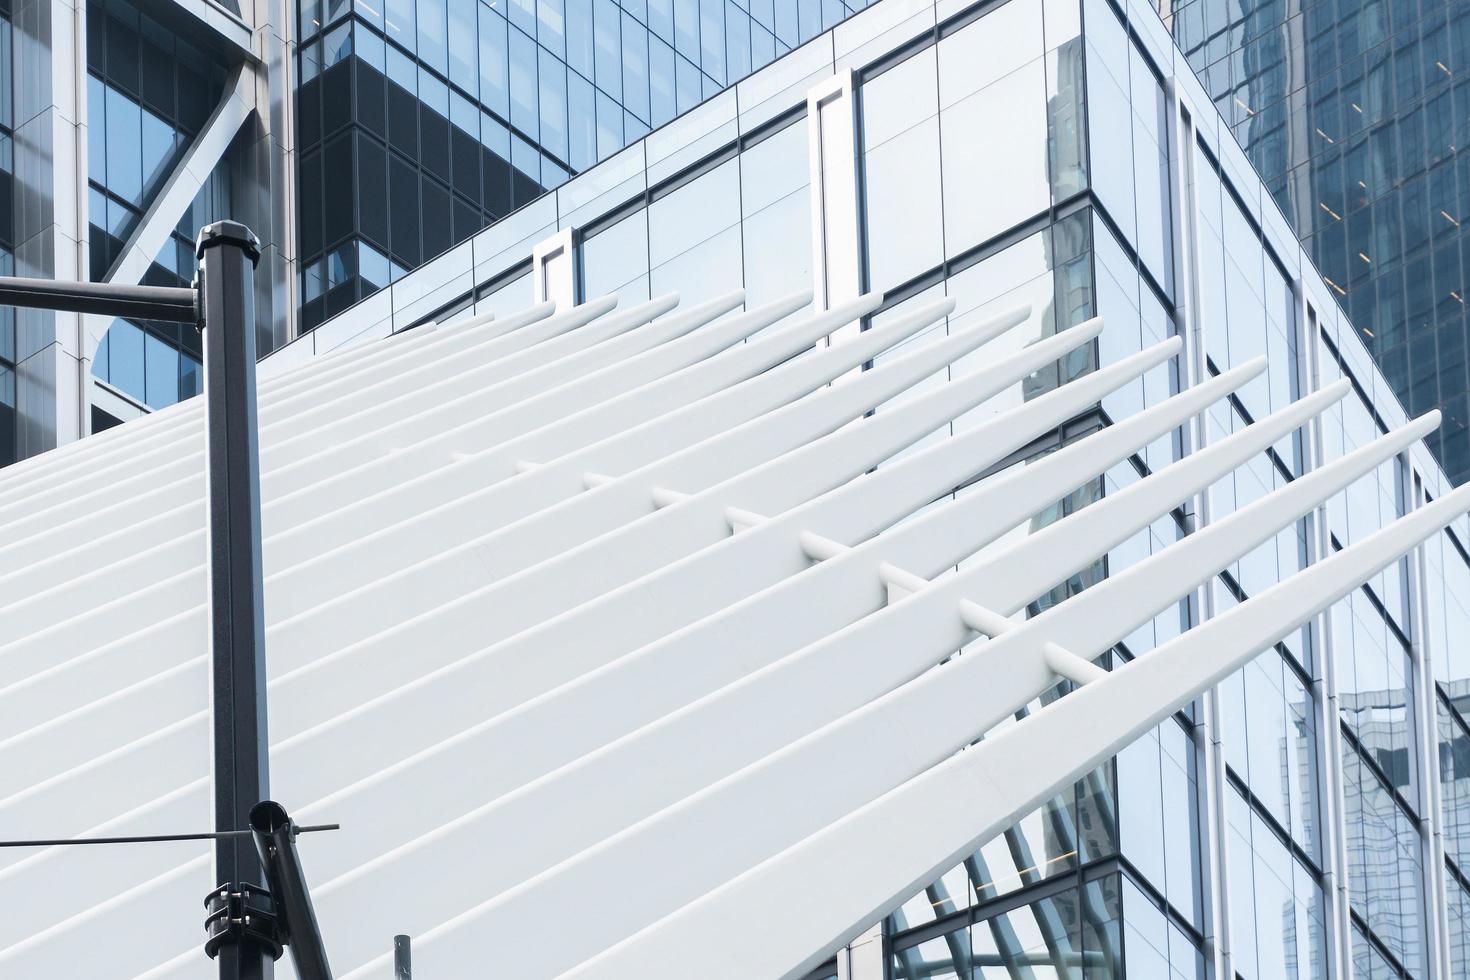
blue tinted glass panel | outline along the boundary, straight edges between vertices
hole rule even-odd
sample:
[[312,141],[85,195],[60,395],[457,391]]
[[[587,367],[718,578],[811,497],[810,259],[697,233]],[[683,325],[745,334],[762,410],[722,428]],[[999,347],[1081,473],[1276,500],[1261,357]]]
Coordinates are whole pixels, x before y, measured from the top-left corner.
[[491,10],[482,7],[479,19],[479,37],[480,51],[479,64],[480,86],[480,100],[486,107],[503,116],[509,116],[508,46],[506,21]]
[[575,73],[568,73],[568,86],[569,161],[574,169],[579,171],[591,166],[598,158],[597,143],[596,100],[592,83]]
[[511,121],[514,126],[533,139],[537,138],[539,126],[538,95],[538,47],[532,40],[518,30],[513,29],[509,32],[510,42],[510,69]]
[[137,104],[117,90],[108,88],[106,95],[107,175],[108,187],[111,192],[126,201],[138,206],[142,205],[142,192],[141,109]]
[[595,75],[595,46],[593,16],[593,0],[566,0],[567,17],[566,24],[567,61],[570,67],[589,80]]
[[142,402],[146,400],[145,373],[145,344],[143,331],[135,325],[126,321],[118,320],[109,328],[109,380],[113,386]]
[[418,55],[422,62],[436,69],[441,73],[446,73],[448,60],[447,33],[447,9],[446,0],[418,0],[417,13]]
[[145,340],[146,378],[147,402],[151,408],[162,408],[177,402],[179,397],[179,353],[176,349],[152,334],[147,334]]
[[477,45],[478,32],[477,13],[480,6],[478,0],[449,0],[449,28],[448,43],[450,80],[467,92],[474,93],[478,84]]
[[594,0],[594,19],[596,56],[596,71],[595,82],[600,89],[617,101],[622,98],[622,75],[620,27],[621,14],[614,0]]
[[568,159],[567,86],[567,67],[544,49],[540,50],[540,134],[542,147],[549,153],[563,160]]
[[639,22],[624,14],[622,26],[623,88],[625,109],[641,120],[650,120],[648,57],[648,32]]

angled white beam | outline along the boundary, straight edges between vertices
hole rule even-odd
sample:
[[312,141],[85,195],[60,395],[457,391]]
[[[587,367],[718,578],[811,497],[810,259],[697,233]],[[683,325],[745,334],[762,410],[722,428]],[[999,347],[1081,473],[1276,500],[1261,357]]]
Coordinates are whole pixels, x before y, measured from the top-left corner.
[[[795,976],[819,962],[872,921],[990,837],[1157,725],[1162,719],[1245,664],[1470,508],[1470,487],[1462,487],[1364,539],[1059,700],[1032,717],[939,764],[591,960],[563,974],[568,977],[677,976],[690,957],[704,953],[711,977]],[[732,932],[762,937],[710,961],[707,950]],[[416,937],[416,958],[432,966],[433,936]],[[862,863],[850,861],[853,852],[868,856]]]
[[[542,956],[538,969],[550,974],[569,967],[671,912],[959,750],[1052,684],[1041,646],[1051,641],[1087,657],[1096,656],[1198,583],[1429,430],[1438,420],[1426,417],[1284,488],[949,663],[906,684],[902,658],[912,649],[957,648],[967,637],[958,617],[916,616],[916,608],[969,591],[983,568],[1004,570],[1003,587],[1028,565],[1002,557],[950,578],[812,647],[803,655],[731,689],[762,704],[761,718],[779,722],[789,716],[785,698],[798,688],[808,693],[798,713],[837,718],[793,744],[789,731],[765,758],[748,765],[744,745],[758,735],[745,723],[739,735],[690,754],[717,778],[732,765],[748,767],[691,795],[679,795],[663,810],[452,920],[462,929],[472,923],[478,940],[496,942],[501,932],[518,937],[516,951]],[[1111,513],[1094,505],[1032,536],[1017,548],[1046,540],[1048,559],[1067,569],[1112,535]],[[601,901],[598,884],[613,888],[624,885],[615,909],[548,952],[534,937],[548,906],[565,900],[569,888],[584,901]],[[686,739],[750,717],[744,697],[695,705],[674,717]],[[1148,489],[1145,480],[1113,497],[1142,505],[1152,517],[1174,501],[1166,479]],[[647,782],[601,794],[599,813],[631,807]],[[628,881],[628,866],[655,858],[662,870],[655,888]],[[879,650],[899,661],[884,683],[875,685],[867,676]],[[643,761],[667,781],[673,776],[644,754]],[[720,849],[686,846],[714,836]],[[572,832],[563,824],[542,829],[549,834]],[[521,962],[512,952],[505,964],[514,970]]]
[[[441,573],[470,580],[491,577],[496,567],[483,554],[490,551],[504,573],[571,546],[651,511],[660,481],[703,489],[834,430],[1024,319],[1024,307],[906,355],[852,382],[764,415],[759,414],[838,376],[928,325],[952,305],[942,300],[835,348],[811,352],[713,397],[610,440],[640,454],[632,457],[606,444],[545,465],[406,522],[363,537],[348,547],[324,549],[320,556],[267,577],[267,603],[275,622],[289,621],[293,612],[312,610],[355,586],[379,583],[392,592],[405,567],[435,556]],[[193,644],[169,644],[155,631],[73,661],[36,648],[37,657],[5,656],[8,678],[0,687],[0,736],[17,733],[92,700],[117,683],[131,683],[140,699],[149,696],[143,679],[198,653]],[[589,463],[625,468],[633,460],[652,457],[653,461],[628,484],[596,494],[577,494],[583,487],[574,475]],[[139,578],[124,564],[73,580],[40,598],[53,604],[75,603],[74,589],[95,596],[105,591],[98,578],[108,574],[117,588]],[[202,545],[195,532],[153,549],[181,552],[178,560],[196,562]],[[522,521],[513,535],[484,536],[537,508],[543,511],[535,522]],[[522,508],[510,511],[496,505],[517,485]],[[44,615],[11,604],[5,612]],[[457,555],[470,563],[461,567],[448,564]],[[567,498],[568,507],[552,506]]]
[[[443,737],[432,750],[312,805],[312,810],[377,814],[379,826],[410,845],[367,864],[358,848],[342,847],[341,864],[333,854],[322,873],[347,872],[319,890],[339,897],[351,916],[373,916],[351,898],[353,883],[365,874],[381,880],[432,872],[448,854],[463,862],[464,838],[510,839],[523,842],[514,855],[489,851],[470,877],[481,891],[506,888],[627,825],[634,813],[649,814],[814,728],[826,717],[860,706],[867,695],[835,701],[821,692],[829,677],[856,666],[854,644],[866,644],[881,679],[866,687],[881,694],[954,650],[965,638],[963,626],[938,639],[918,624],[928,614],[905,601],[898,630],[886,630],[879,641],[864,640],[862,623],[846,633],[833,633],[821,663],[766,669],[808,636],[821,638],[883,605],[879,590],[863,586],[896,550],[937,571],[1097,469],[1097,459],[1143,445],[1265,367],[1258,361],[1016,473],[1006,486],[987,487],[549,694],[530,700],[499,719],[476,725],[459,737]],[[1187,460],[1168,471],[1175,493],[1206,486],[1275,442],[1344,393],[1342,389],[1297,405],[1231,438],[1220,452]],[[427,836],[411,815],[382,827],[382,794],[391,790],[421,791],[454,813],[471,800],[516,790]],[[1071,570],[1066,565],[1050,568],[1039,562],[1001,564],[1014,578],[1007,613]],[[1085,511],[1117,543],[1149,523],[1119,494]],[[428,782],[461,768],[467,758],[495,758],[503,761],[473,785],[445,791]],[[619,803],[596,812],[564,809],[594,785],[619,785]],[[427,923],[453,916],[458,905],[474,898],[463,891],[427,899],[423,911]],[[902,629],[912,628],[926,655],[879,654]],[[755,710],[764,718],[759,732],[741,733],[738,747],[717,744],[733,737],[727,725]],[[961,618],[998,635],[1010,622],[988,611],[978,624],[970,618],[979,607],[962,601]],[[847,614],[803,623],[797,609],[833,605]],[[667,722],[620,743],[615,740],[640,724],[668,715]],[[681,711],[704,696],[703,712]],[[1077,667],[1077,672],[1092,679],[1096,667]],[[723,684],[741,682],[727,692],[713,694]]]
[[[263,400],[261,411],[261,440],[268,449],[281,425],[290,421],[321,400],[343,400],[349,404],[372,405],[364,396],[373,384],[394,375],[410,378],[423,359],[443,360],[470,351],[483,358],[503,356],[537,341],[536,331],[522,338],[515,332],[550,315],[551,307],[543,306],[461,333],[436,332],[426,335],[418,345],[401,344],[380,352],[380,357],[339,370],[326,364],[310,385],[274,387]],[[26,493],[9,493],[0,498],[0,516],[14,532],[5,547],[21,537],[15,521],[57,507],[59,499],[71,500],[106,481],[115,492],[123,481],[149,475],[160,483],[159,468],[169,467],[177,474],[182,458],[202,458],[202,427],[196,399],[179,405],[196,407],[194,412],[169,415],[167,425],[133,427],[138,436],[99,444],[98,454],[79,453],[76,464],[36,475],[19,485]],[[146,495],[126,498],[154,511],[164,509],[161,500]],[[140,514],[114,514],[104,503],[97,516],[106,511],[116,525],[140,518]],[[573,310],[560,322],[576,322],[582,315]],[[164,490],[178,493],[178,476]],[[130,427],[124,426],[110,431],[122,433]]]
[[[1097,325],[1048,339],[967,380],[866,421],[862,429],[845,430],[787,457],[739,479],[779,503],[784,494],[800,499],[862,471],[939,423],[1021,378],[1096,334]],[[194,715],[156,738],[110,753],[50,782],[43,791],[7,800],[0,807],[17,824],[29,819],[24,813],[57,812],[56,805],[64,795],[77,804],[63,806],[69,820],[85,821],[98,812],[97,801],[71,793],[87,783],[81,776],[105,771],[115,790],[153,809],[156,802],[184,805],[204,790],[199,784],[168,792],[173,773],[156,771],[146,761],[163,750],[160,738],[176,744],[169,756],[189,756],[198,740],[203,715]],[[614,534],[598,540],[599,555],[617,562],[559,560],[558,566],[596,570],[597,575],[578,574],[577,590],[603,589],[630,576],[636,568],[657,567],[663,553],[695,547],[687,533],[707,527],[723,535],[723,503],[712,491],[644,519],[661,527],[660,537],[621,535],[636,545],[626,549]],[[577,605],[579,592],[569,590],[566,574],[546,564],[533,579],[522,576],[514,590],[490,595],[505,612],[486,618],[475,613],[475,628],[482,633],[487,624],[510,633],[520,623],[534,623],[547,605],[564,609]],[[331,669],[357,671],[351,664],[370,653],[376,658],[389,654],[402,639],[383,635],[352,651],[352,658],[328,657]],[[281,721],[286,725],[301,716],[285,702],[306,676],[301,670],[275,680]],[[422,653],[437,656],[463,646],[474,634],[455,631],[453,625]],[[545,589],[544,581],[560,581],[559,590]],[[324,703],[313,706],[313,711],[333,710]],[[298,767],[282,764],[282,772]]]
[[[251,61],[240,61],[229,73],[221,97],[198,134],[168,176],[106,275],[106,282],[131,285],[140,283],[211,174],[224,157],[232,141],[254,112],[255,69]],[[104,318],[94,318],[104,333],[109,322]]]

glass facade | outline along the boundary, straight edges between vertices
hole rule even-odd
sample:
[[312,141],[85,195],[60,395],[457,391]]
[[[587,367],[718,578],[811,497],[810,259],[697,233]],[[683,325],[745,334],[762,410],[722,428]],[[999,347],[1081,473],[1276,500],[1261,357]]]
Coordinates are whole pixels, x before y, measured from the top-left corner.
[[[13,211],[16,191],[13,128],[13,70],[11,4],[6,0],[0,0],[0,275],[13,275],[16,232]],[[0,468],[16,460],[18,447],[17,386],[16,366],[21,357],[16,334],[14,309],[0,308]]]
[[[1267,372],[1203,416],[1037,514],[993,547],[1004,546],[1342,377],[1354,391],[1323,417],[1013,614],[1033,615],[1173,543],[1199,521],[1217,519],[1400,424],[1405,414],[1334,291],[1315,274],[1270,185],[1259,180],[1153,8],[1101,0],[1011,0],[998,4],[884,0],[526,205],[264,361],[267,374],[330,350],[428,322],[522,307],[531,300],[532,247],[562,229],[574,229],[582,297],[617,291],[626,303],[676,289],[687,304],[742,286],[751,306],[810,285],[844,258],[812,249],[813,227],[832,227],[843,207],[814,187],[812,86],[852,69],[853,205],[858,242],[855,278],[885,297],[872,324],[941,294],[956,299],[955,313],[910,346],[1024,300],[1034,309],[1029,328],[953,365],[955,376],[992,361],[1003,345],[1026,343],[1102,314],[1108,325],[1095,344],[929,436],[940,440],[1005,407],[1183,331],[1189,356],[1161,365],[1008,462],[1022,466],[1199,380],[1265,355]],[[1202,977],[1228,971],[1241,978],[1425,976],[1470,976],[1470,879],[1459,862],[1470,841],[1470,526],[1464,520],[1282,642],[904,902],[883,924],[890,977]],[[1138,630],[1100,660],[1105,668],[1142,654],[1443,492],[1449,483],[1423,446],[1383,466]]]
[[1470,479],[1470,432],[1467,428],[1466,326],[1465,307],[1470,207],[1470,115],[1470,19],[1462,3],[1336,0],[1289,4],[1274,0],[1189,0],[1166,5],[1174,35],[1216,106],[1346,310],[1397,396],[1415,414],[1440,406],[1445,420],[1431,444],[1454,481]]
[[[149,207],[222,96],[225,66],[175,31],[161,24],[128,0],[109,0],[87,7],[88,171],[89,268],[93,281],[104,281]],[[93,358],[93,376],[138,404],[155,410],[200,392],[202,352],[198,330],[178,324],[117,320],[108,329]],[[201,226],[229,213],[230,173],[224,162],[214,171],[142,279],[146,285],[187,286],[195,274],[194,241]],[[117,422],[95,407],[92,420],[94,432]]]
[[302,331],[309,330],[428,260],[842,20],[864,4],[859,0],[515,0],[491,4],[473,0],[304,0],[299,6],[298,117]]

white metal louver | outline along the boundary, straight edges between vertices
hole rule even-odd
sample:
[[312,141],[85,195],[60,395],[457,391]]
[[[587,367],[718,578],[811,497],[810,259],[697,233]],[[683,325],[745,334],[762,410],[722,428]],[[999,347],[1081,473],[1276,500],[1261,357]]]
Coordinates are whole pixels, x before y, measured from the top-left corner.
[[[1317,392],[1042,530],[997,545],[1040,508],[1190,420],[1265,369],[1253,361],[951,499],[949,493],[1180,351],[1172,339],[905,452],[924,437],[1092,341],[1104,326],[1095,320],[935,382],[935,375],[1031,318],[1025,307],[902,348],[953,310],[941,299],[828,347],[817,342],[876,308],[876,296],[813,315],[801,295],[742,313],[739,293],[682,310],[670,296],[620,311],[614,299],[414,331],[262,383],[260,401],[273,793],[304,821],[341,820],[344,831],[302,843],[323,930],[338,977],[388,976],[391,934],[413,934],[417,968],[433,979],[482,976],[487,949],[505,976],[671,977],[799,975],[969,851],[1470,507],[1470,488],[1458,490],[1111,673],[1091,663],[1138,625],[1435,427],[1428,415],[1266,496],[1040,615],[1011,620],[1025,604],[1317,416],[1347,392],[1346,382]],[[209,825],[202,408],[194,401],[0,472],[0,827],[8,837],[167,832]],[[206,975],[198,901],[214,883],[205,844],[0,851],[0,976],[191,977]],[[1078,688],[980,744],[971,743],[1060,678]],[[562,913],[571,905],[598,909],[567,930]]]

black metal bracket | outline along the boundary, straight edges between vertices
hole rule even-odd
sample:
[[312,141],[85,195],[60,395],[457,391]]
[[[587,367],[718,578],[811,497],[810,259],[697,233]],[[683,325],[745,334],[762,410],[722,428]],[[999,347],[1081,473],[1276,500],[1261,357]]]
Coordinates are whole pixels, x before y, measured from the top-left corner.
[[284,938],[270,891],[256,884],[243,883],[238,885],[215,888],[205,899],[206,913],[205,924],[206,934],[205,951],[211,959],[217,958],[222,947],[249,944],[262,948],[274,960],[282,956]]
[[302,829],[291,820],[284,808],[271,800],[256,804],[250,811],[251,834],[270,888],[249,884],[216,887],[206,898],[206,954],[215,959],[227,946],[241,959],[258,959],[264,954],[276,961],[289,948],[299,980],[333,980],[295,842]]

